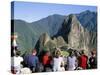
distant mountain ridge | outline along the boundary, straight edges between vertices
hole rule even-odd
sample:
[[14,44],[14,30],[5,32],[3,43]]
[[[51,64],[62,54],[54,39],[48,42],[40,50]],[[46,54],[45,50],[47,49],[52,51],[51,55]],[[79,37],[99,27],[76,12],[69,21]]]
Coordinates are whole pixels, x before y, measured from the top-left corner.
[[81,14],[76,14],[77,17],[80,22],[83,26],[84,27],[88,29],[89,31],[93,31],[97,32],[97,12],[92,12],[88,10],[86,11],[79,13]]
[[[62,28],[62,25],[65,25],[65,29],[64,29],[66,32],[66,24],[63,24],[67,22],[64,21],[68,19],[67,18],[70,16],[68,15],[69,16],[64,15],[66,16],[55,14],[53,15],[51,15],[38,21],[32,22],[33,23],[28,23],[24,21],[20,20],[11,20],[14,21],[14,26],[15,32],[17,32],[19,37],[17,41],[20,49],[22,52],[22,54],[26,53],[30,53],[28,52],[32,51],[30,50],[34,48],[36,44],[39,39],[39,38],[43,33],[47,33],[50,37],[54,37],[56,35],[61,35],[62,37],[62,34],[63,33],[64,36],[64,34],[67,35],[64,32],[60,33],[62,32],[58,31]],[[96,41],[92,41],[96,43],[92,44],[94,43],[91,43],[91,45],[89,44],[92,47],[93,44],[93,47],[96,47],[97,33],[96,35],[97,31],[97,13],[89,11],[85,11],[79,14],[74,14],[76,17],[78,21],[79,22],[80,22],[79,24],[89,32],[91,32],[91,37],[90,35],[91,39],[93,35],[94,36],[93,39],[90,40],[94,40]],[[66,41],[66,39],[65,41],[68,43],[69,40]],[[67,23],[70,26],[70,21],[69,24]],[[65,38],[63,37],[65,39],[67,38]]]

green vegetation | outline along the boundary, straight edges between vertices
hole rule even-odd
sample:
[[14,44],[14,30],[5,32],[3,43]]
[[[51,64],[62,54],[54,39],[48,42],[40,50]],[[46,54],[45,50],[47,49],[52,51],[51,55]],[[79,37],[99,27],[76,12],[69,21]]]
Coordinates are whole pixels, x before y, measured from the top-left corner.
[[64,56],[69,56],[69,53],[66,51],[61,51],[61,54]]
[[[48,33],[49,36],[52,37],[56,35],[56,34],[58,35],[62,35],[62,33],[65,37],[66,36],[68,35],[63,32],[58,32],[61,27],[63,23],[65,18],[67,18],[67,16],[57,15],[52,15],[50,16],[49,16],[38,21],[30,23],[24,22],[26,21],[18,20],[11,20],[14,21],[14,28],[15,32],[19,33],[18,34],[18,38],[17,41],[19,48],[21,51],[21,55],[26,54],[24,53],[29,53],[31,52],[33,48],[35,48],[37,42],[41,34],[46,33],[44,32]],[[96,31],[97,27],[97,13],[92,12],[88,11],[86,11],[84,12],[76,15],[76,16],[79,21],[84,28],[88,28],[86,29],[91,31],[90,36],[90,40],[89,40],[90,42],[89,47],[96,47],[97,45],[97,29]],[[55,47],[55,43],[54,43],[51,41],[46,45],[47,49],[49,45],[49,48],[53,48]],[[58,45],[61,45],[59,46],[63,45],[63,40],[61,41],[62,38],[58,38],[59,42],[58,40]],[[68,52],[64,51],[62,51],[63,56],[64,55],[68,55]],[[66,25],[64,30],[63,28],[62,30],[67,31],[69,30],[66,29]],[[69,40],[65,40],[64,36],[63,38],[67,43],[68,41]],[[81,46],[83,46],[82,44]]]

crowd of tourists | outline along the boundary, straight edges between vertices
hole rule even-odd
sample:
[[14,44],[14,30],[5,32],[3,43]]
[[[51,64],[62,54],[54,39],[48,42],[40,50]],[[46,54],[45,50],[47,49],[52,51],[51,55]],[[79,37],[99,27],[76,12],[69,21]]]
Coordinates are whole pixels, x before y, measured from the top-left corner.
[[61,55],[61,50],[59,49],[55,50],[55,52],[54,56],[51,56],[50,52],[48,51],[47,50],[43,56],[41,56],[41,61],[39,60],[39,56],[37,56],[37,52],[36,49],[34,49],[31,54],[28,54],[23,57],[20,56],[20,51],[18,51],[15,53],[17,54],[12,57],[12,62],[15,63],[11,65],[12,67],[12,72],[15,73],[21,73],[21,69],[24,68],[25,68],[29,69],[31,73],[38,72],[51,72],[62,71],[66,71],[70,70],[68,71],[79,70],[92,69],[96,69],[97,67],[97,59],[95,51],[93,51],[92,50],[91,55],[89,59],[88,56],[86,56],[83,50],[81,52],[79,56],[76,56],[74,51],[69,52],[69,56],[65,57],[63,57],[62,53]]
[[[11,61],[11,71],[13,74],[28,73],[44,72],[50,72],[65,71],[81,70],[90,69],[96,69],[97,67],[97,55],[96,50],[92,50],[91,53],[90,57],[86,55],[84,51],[86,50],[80,50],[80,52],[79,52],[76,50],[70,49],[69,51],[69,55],[67,56],[63,56],[61,52],[61,49],[59,48],[55,48],[54,53],[49,52],[51,51],[46,51],[41,55],[37,55],[37,50],[35,49],[33,49],[31,54],[26,54],[25,56],[21,57],[20,55],[20,51],[17,47],[17,45],[15,46],[16,45],[12,46]],[[15,48],[15,52],[14,50]]]

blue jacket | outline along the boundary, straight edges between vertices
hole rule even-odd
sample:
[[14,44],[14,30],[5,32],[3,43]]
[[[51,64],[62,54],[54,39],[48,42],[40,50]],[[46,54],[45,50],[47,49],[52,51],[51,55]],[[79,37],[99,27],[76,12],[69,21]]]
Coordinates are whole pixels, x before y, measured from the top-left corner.
[[28,67],[36,67],[37,66],[39,62],[38,57],[31,54],[26,56],[25,57],[24,59],[25,65],[26,63]]

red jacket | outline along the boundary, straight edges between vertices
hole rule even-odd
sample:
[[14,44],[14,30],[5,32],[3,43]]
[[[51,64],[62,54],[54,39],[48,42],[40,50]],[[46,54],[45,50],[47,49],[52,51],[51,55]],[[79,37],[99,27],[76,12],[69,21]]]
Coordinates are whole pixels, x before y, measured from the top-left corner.
[[43,58],[43,65],[47,65],[51,63],[51,61],[50,56],[46,55],[44,55]]
[[86,69],[87,65],[88,57],[86,55],[82,55],[81,57],[80,55],[79,62],[79,66],[83,68],[84,69]]

